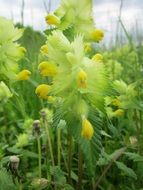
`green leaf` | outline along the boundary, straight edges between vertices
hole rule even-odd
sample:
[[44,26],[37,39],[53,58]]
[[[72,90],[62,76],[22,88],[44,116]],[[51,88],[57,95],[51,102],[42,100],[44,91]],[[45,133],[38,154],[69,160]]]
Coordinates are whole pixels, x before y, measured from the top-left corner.
[[112,138],[110,135],[103,130],[101,130],[101,135],[104,136],[111,138]]
[[13,190],[17,190],[17,189],[13,182],[12,178],[5,169],[0,169],[0,189],[3,190],[8,190],[12,189]]
[[54,177],[55,182],[60,185],[62,185],[66,184],[66,180],[65,173],[58,167],[60,166],[55,166],[50,168],[51,173]]
[[94,134],[91,140],[83,138],[81,135],[82,127],[81,121],[80,121],[76,118],[70,118],[69,115],[70,115],[68,112],[68,116],[66,120],[67,121],[67,125],[69,129],[76,141],[79,145],[83,153],[86,166],[88,173],[90,176],[94,176],[95,172],[95,169],[97,161],[101,153],[102,148],[101,139],[101,129],[102,121],[97,111],[96,110],[91,108],[88,119],[91,123],[94,128]]
[[140,155],[136,153],[128,152],[123,153],[131,160],[133,160],[135,162],[142,162],[143,161],[143,157]]
[[118,161],[115,162],[118,168],[123,172],[124,172],[124,174],[135,179],[137,179],[137,177],[136,173],[133,171],[134,170],[128,167],[123,163]]

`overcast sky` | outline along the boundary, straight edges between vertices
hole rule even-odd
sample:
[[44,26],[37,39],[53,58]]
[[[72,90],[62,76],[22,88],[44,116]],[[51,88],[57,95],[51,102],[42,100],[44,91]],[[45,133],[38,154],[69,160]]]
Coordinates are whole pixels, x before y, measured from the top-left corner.
[[[120,0],[94,0],[94,6],[93,8],[95,21],[98,28],[102,28],[106,31],[108,38],[113,32],[115,33],[116,32],[118,16],[119,14]],[[45,2],[48,8],[48,0],[25,0],[24,22],[25,25],[29,25],[34,27],[37,30],[42,30],[46,29],[46,24],[44,18],[46,14],[46,10],[43,2],[45,1]],[[143,0],[124,0],[124,5],[122,11],[122,18],[125,25],[128,30],[130,30],[134,27],[136,26],[142,30],[143,32]],[[21,21],[21,15],[20,17],[21,9],[21,4],[22,0],[0,0],[0,16],[4,16],[8,18],[13,19],[15,23]],[[51,11],[52,11],[59,6],[60,0],[51,0]]]

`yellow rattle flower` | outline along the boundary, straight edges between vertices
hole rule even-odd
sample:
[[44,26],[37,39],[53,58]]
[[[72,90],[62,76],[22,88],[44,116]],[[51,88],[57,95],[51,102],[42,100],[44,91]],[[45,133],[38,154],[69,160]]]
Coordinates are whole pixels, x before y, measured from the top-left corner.
[[103,60],[103,56],[101,54],[97,53],[98,54],[95,54],[92,58],[93,61],[98,62],[102,62]]
[[44,76],[55,76],[57,73],[57,66],[54,64],[47,61],[44,61],[40,63],[38,67],[38,71],[39,70],[41,75]]
[[42,54],[48,54],[48,47],[45,43],[45,45],[41,46],[40,51]]
[[87,84],[86,86],[87,75],[85,71],[81,70],[78,74],[77,79],[77,83],[79,88],[86,88]]
[[93,135],[94,131],[93,127],[90,122],[86,119],[83,119],[82,124],[82,131],[81,135],[85,138],[87,139],[91,139]]
[[92,51],[92,48],[90,43],[85,43],[84,46],[84,51],[87,53]]
[[121,103],[119,99],[116,98],[112,100],[112,105],[119,107],[121,106]]
[[122,109],[117,109],[117,110],[113,112],[113,114],[115,117],[119,117],[123,115],[124,114],[124,110]]
[[38,86],[37,87],[35,91],[35,93],[40,97],[38,98],[44,99],[48,99],[48,94],[51,88],[52,87],[46,84],[42,84]]
[[104,32],[103,31],[99,29],[96,29],[92,31],[91,34],[91,40],[96,41],[94,42],[98,42],[102,40],[104,36]]
[[48,14],[45,18],[47,24],[52,25],[56,25],[60,24],[60,20],[56,15],[52,14]]
[[23,70],[17,74],[17,80],[28,80],[31,74],[31,72],[30,71],[25,69],[26,70]]

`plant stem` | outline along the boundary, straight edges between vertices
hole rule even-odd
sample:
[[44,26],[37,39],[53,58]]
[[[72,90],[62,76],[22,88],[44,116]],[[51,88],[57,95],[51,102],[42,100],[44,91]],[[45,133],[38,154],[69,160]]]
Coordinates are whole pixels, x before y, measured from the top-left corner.
[[67,135],[69,136],[69,140],[68,138],[69,143],[68,156],[68,182],[70,185],[71,181],[71,173],[72,159],[72,135],[71,134]]
[[50,153],[52,164],[53,168],[55,165],[53,153],[53,150],[51,140],[49,129],[46,121],[45,123],[45,127],[47,135],[48,142]]
[[78,190],[82,189],[82,182],[83,168],[82,166],[83,162],[83,158],[81,149],[79,147],[78,160],[78,176],[77,189]]
[[96,190],[98,186],[102,180],[104,176],[105,176],[107,172],[115,161],[125,152],[126,148],[127,147],[123,147],[123,149],[122,147],[116,156],[115,154],[115,156],[110,163],[106,166],[101,175],[98,179],[93,188],[93,190]]
[[38,156],[39,170],[39,178],[41,178],[41,146],[40,137],[37,138],[38,148]]
[[58,156],[57,154],[58,160],[58,165],[60,168],[61,160],[61,130],[59,127],[57,130],[57,152]]

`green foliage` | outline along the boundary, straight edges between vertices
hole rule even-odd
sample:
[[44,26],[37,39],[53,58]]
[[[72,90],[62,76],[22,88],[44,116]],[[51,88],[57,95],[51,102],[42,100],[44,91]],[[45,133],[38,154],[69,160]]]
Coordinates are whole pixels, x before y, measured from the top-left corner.
[[123,171],[123,175],[124,174],[135,179],[137,179],[137,175],[136,174],[132,169],[128,167],[124,164],[121,162],[117,161],[115,162],[118,168],[122,171]]
[[12,178],[5,169],[0,169],[0,188],[3,190],[11,190],[9,189],[17,190],[17,189],[13,182]]
[[[143,94],[142,76],[143,62],[143,45],[127,44],[121,47],[116,47],[107,51],[103,48],[103,61],[94,61],[92,56],[102,50],[91,39],[90,33],[95,29],[92,14],[92,5],[91,0],[80,0],[77,4],[77,0],[62,0],[61,5],[54,13],[60,21],[57,25],[48,27],[44,35],[27,26],[24,31],[18,23],[15,28],[11,22],[0,17],[0,24],[1,28],[0,35],[0,80],[4,80],[0,85],[0,164],[2,168],[0,170],[0,189],[4,190],[17,189],[37,189],[54,190],[93,189],[102,190],[106,189],[111,190],[141,190],[143,185],[142,179],[143,175]],[[38,65],[42,60],[56,65],[57,71],[56,76],[41,76],[38,70]],[[40,100],[35,93],[35,89],[40,84],[46,84],[51,85],[51,90],[47,96],[47,100]],[[7,165],[11,167],[9,157],[16,154],[20,160],[19,166],[17,171],[18,177],[12,172],[6,172]],[[13,81],[19,69],[29,69],[32,73],[29,81]],[[82,134],[84,118],[88,121],[86,135]],[[28,50],[25,55],[19,51],[20,46],[16,42],[16,41]],[[47,52],[43,55],[40,48],[44,43],[47,47]],[[87,42],[91,50],[88,52],[84,49]],[[34,125],[35,120],[41,121],[39,126]],[[92,133],[88,136],[89,127]],[[53,101],[49,101],[49,96]]]

